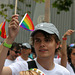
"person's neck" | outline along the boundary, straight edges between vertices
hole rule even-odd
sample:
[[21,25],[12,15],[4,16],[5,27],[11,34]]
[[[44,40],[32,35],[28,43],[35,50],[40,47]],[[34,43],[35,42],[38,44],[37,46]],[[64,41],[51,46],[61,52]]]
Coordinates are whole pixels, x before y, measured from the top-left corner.
[[51,70],[55,67],[54,60],[53,58],[49,59],[51,58],[37,58],[37,62],[45,69],[47,70]]
[[28,60],[28,55],[21,55],[21,58],[24,60]]

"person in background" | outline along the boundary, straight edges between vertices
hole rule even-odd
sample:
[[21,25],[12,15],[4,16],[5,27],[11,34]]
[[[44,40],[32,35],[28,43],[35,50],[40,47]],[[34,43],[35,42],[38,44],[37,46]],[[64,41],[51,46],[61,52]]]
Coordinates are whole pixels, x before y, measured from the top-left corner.
[[[75,31],[73,30],[68,30],[67,33],[66,31],[62,37],[61,44],[61,58],[59,59],[54,59],[54,62],[63,66],[66,67],[67,63],[67,50],[66,46],[67,46],[66,42],[67,40],[67,36],[69,36]],[[63,61],[64,61],[64,62],[63,63]]]
[[[72,35],[75,31],[70,29],[64,34],[63,38],[64,36],[63,42],[62,40],[62,45],[65,47],[63,49],[66,53],[66,58],[68,59],[64,60],[68,62],[63,62],[66,64],[66,68],[69,70],[70,74],[71,75],[75,75],[75,45],[74,44],[70,44],[68,48],[67,43],[67,36],[68,36]],[[67,58],[67,56],[68,56],[68,57]]]
[[8,66],[13,63],[14,63],[16,58],[19,56],[20,52],[20,47],[18,43],[14,42],[13,41],[12,45],[11,49],[10,47],[8,52],[9,54],[8,53],[7,58],[5,60],[4,66]]
[[66,67],[66,68],[70,73],[70,75],[75,75],[75,44],[73,43],[68,46],[67,43],[67,37],[71,35],[75,32],[75,31],[70,29],[66,31],[63,36],[62,40],[62,44],[61,51],[63,51],[64,55],[62,57],[66,58],[64,60],[64,62],[61,58],[60,62],[63,62],[63,65],[62,66]]
[[68,46],[67,51],[68,60],[67,67],[66,68],[70,71],[71,75],[75,75],[75,43],[72,43]]
[[33,60],[28,57],[31,52],[31,45],[28,43],[23,43],[21,47],[21,55],[17,57],[15,61],[30,61]]
[[[59,46],[59,33],[56,27],[52,23],[48,23],[44,22],[46,23],[41,23],[35,26],[35,30],[31,33],[32,43],[32,44],[35,49],[36,54],[37,56],[36,60],[34,60],[36,65],[38,69],[45,73],[45,75],[70,75],[69,71],[65,68],[62,66],[55,63],[54,62],[55,51]],[[19,31],[19,25],[18,16],[17,14],[13,16],[12,15],[12,19],[9,25],[8,30],[8,36],[5,40],[3,44],[1,45],[0,50],[0,75],[19,75],[19,72],[29,70],[27,62],[23,61],[14,63],[8,67],[3,67],[4,61],[6,57],[6,55],[8,51],[8,47],[11,46],[12,43],[15,39]],[[8,46],[7,46],[4,44],[8,44]]]

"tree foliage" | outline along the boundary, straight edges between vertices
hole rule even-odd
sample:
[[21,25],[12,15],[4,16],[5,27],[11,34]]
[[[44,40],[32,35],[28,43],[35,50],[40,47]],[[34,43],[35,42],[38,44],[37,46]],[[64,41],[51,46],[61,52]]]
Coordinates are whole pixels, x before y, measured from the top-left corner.
[[[60,14],[60,11],[67,11],[65,12],[69,11],[70,8],[72,3],[73,3],[72,0],[55,0],[52,4],[53,7],[56,8],[57,8],[57,13]],[[16,7],[12,4],[1,4],[0,6],[1,10],[0,11],[0,15],[6,19],[7,22],[8,20],[8,23],[11,19],[12,18],[8,17],[7,13],[8,9],[14,10],[13,9]],[[45,0],[34,0],[34,1],[39,2],[42,3],[40,2],[45,2]],[[18,15],[20,10],[21,12],[21,9],[19,7],[17,8],[18,12],[17,11]],[[23,2],[27,0],[18,0],[19,2],[23,3],[25,3]],[[31,4],[26,4],[26,7],[31,7]],[[27,11],[27,13],[32,13],[29,11]],[[25,15],[20,15],[23,17]],[[12,12],[12,14],[13,14],[13,13]]]
[[57,0],[51,5],[55,8],[57,8],[57,13],[60,14],[60,11],[65,11],[65,12],[69,11],[70,8],[72,3],[74,2],[71,0]]
[[[12,10],[15,9],[15,5],[11,4],[1,4],[0,6],[1,10],[0,8],[0,14],[3,18],[4,16],[4,19],[8,22],[10,22],[11,18],[12,17],[8,17],[7,13],[8,9]],[[20,14],[19,11],[21,11],[21,10],[18,6],[17,8],[18,12],[17,13]],[[31,4],[25,4],[27,5],[25,6],[30,8],[31,6]],[[25,0],[18,0],[19,2],[24,3]],[[32,12],[28,11],[26,12],[30,14]],[[21,15],[23,17],[25,13]],[[14,14],[14,12],[11,13]]]

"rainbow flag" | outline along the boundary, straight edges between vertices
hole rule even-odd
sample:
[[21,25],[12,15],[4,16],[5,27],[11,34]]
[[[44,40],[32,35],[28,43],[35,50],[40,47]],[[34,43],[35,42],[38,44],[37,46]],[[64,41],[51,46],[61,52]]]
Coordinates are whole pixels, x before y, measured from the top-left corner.
[[6,37],[5,25],[6,21],[5,21],[1,23],[0,26],[0,36],[5,39]]
[[34,26],[32,21],[27,13],[26,13],[21,21],[19,25],[20,27],[25,29],[29,31],[34,31]]

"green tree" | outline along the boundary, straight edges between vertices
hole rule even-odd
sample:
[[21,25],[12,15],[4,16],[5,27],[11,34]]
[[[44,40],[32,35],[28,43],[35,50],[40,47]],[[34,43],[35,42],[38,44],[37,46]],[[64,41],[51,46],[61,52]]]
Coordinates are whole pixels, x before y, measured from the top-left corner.
[[57,8],[57,14],[60,14],[60,11],[65,11],[65,12],[69,11],[70,8],[72,3],[74,2],[71,0],[57,0],[51,5],[55,8]]

